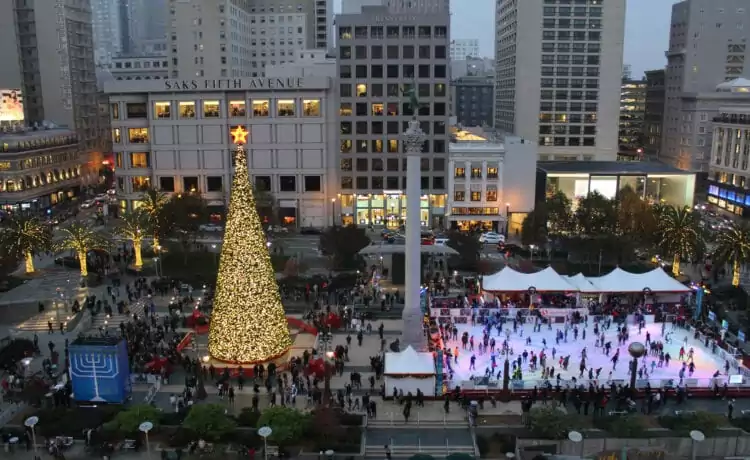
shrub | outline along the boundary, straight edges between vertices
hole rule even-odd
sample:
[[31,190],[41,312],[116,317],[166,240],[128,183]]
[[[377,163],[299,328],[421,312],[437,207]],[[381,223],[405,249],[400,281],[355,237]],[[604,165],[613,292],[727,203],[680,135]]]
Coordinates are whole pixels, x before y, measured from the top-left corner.
[[538,407],[532,408],[529,414],[529,423],[532,433],[537,437],[549,439],[563,439],[569,431],[580,428],[581,424],[579,418],[565,413],[555,403]]
[[288,407],[280,406],[266,408],[262,413],[257,423],[258,428],[268,426],[272,428],[272,433],[268,439],[271,442],[282,445],[286,445],[293,444],[300,440],[307,432],[310,425],[310,419],[309,415]]
[[236,417],[238,425],[244,427],[256,427],[257,424],[260,417],[260,412],[250,407],[246,407],[241,410],[240,414]]
[[39,411],[34,414],[39,418],[39,423],[36,428],[38,436],[46,437],[51,436],[69,436],[78,438],[82,438],[84,430],[91,429],[95,429],[114,418],[116,414],[121,408],[114,406],[101,406],[97,407],[83,407],[65,408],[61,407]]
[[236,428],[234,420],[226,416],[224,406],[217,404],[201,404],[194,405],[183,423],[183,427],[193,432],[198,436],[205,440],[212,441],[217,441],[221,439]]
[[643,416],[635,414],[628,414],[623,416],[609,416],[596,419],[600,427],[611,434],[621,438],[639,438],[644,437],[647,429],[646,421]]
[[194,441],[196,437],[195,433],[194,433],[187,429],[180,427],[175,432],[168,440],[168,446],[175,448],[183,448],[187,446],[190,442]]
[[733,418],[731,421],[732,425],[743,430],[747,432],[750,432],[750,417],[748,416],[743,416],[741,417]]
[[147,421],[152,423],[157,428],[163,414],[156,408],[152,406],[144,404],[138,404],[130,407],[123,411],[118,413],[114,419],[113,424],[120,433],[127,436],[132,436],[137,435],[139,431],[139,427],[142,423]]
[[161,425],[167,425],[172,426],[181,425],[184,421],[188,414],[192,406],[188,406],[178,412],[169,411],[163,412],[162,411],[159,421]]
[[717,430],[721,426],[725,423],[725,419],[723,415],[700,411],[692,414],[668,415],[659,417],[659,422],[663,427],[674,431],[681,435],[686,436],[693,430],[698,430],[702,432],[707,436],[713,435]]

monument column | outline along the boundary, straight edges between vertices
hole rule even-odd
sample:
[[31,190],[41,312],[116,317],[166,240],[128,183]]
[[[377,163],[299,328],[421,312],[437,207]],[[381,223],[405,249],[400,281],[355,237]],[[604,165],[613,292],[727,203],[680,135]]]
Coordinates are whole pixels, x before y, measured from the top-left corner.
[[401,342],[401,349],[411,346],[418,351],[426,351],[426,338],[423,331],[423,317],[420,305],[421,271],[421,215],[420,211],[421,193],[421,151],[426,135],[421,129],[418,121],[414,118],[409,122],[409,126],[402,136],[404,148],[407,158],[407,182],[406,186],[407,204],[405,248],[405,305],[402,316],[404,323]]

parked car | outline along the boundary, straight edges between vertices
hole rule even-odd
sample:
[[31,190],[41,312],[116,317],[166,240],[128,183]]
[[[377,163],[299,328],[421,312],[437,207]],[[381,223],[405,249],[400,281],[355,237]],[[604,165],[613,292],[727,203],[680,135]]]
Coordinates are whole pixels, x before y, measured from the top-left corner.
[[449,240],[449,238],[441,237],[439,237],[435,239],[434,244],[438,246],[446,246]]
[[96,202],[93,200],[86,200],[80,205],[81,209],[88,209],[94,206]]
[[267,228],[269,233],[288,233],[289,229],[286,227],[281,226],[277,225],[276,226],[272,225]]
[[99,194],[95,196],[94,201],[98,203],[103,202],[108,200],[109,196],[105,193],[101,194]]
[[199,230],[203,232],[219,232],[223,231],[223,227],[221,225],[213,224],[203,224],[199,226]]
[[479,238],[479,242],[486,244],[496,244],[505,242],[505,236],[501,234],[494,232],[487,232],[482,234]]

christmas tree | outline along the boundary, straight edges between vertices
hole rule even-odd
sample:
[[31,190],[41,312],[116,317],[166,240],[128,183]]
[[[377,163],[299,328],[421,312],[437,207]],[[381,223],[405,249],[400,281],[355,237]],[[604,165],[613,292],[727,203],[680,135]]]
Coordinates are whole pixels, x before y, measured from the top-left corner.
[[233,153],[235,165],[219,268],[209,335],[208,349],[211,356],[221,361],[237,363],[250,363],[264,361],[280,356],[290,348],[291,341],[285,316],[266,243],[266,239],[257,211],[249,176],[246,153],[244,146],[248,132],[243,127],[239,126],[232,131],[233,141],[236,147]]

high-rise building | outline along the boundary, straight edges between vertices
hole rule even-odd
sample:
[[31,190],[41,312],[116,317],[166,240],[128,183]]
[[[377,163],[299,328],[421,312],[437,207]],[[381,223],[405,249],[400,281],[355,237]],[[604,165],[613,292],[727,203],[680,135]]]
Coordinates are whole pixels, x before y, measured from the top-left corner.
[[646,100],[644,120],[644,132],[645,136],[644,151],[644,156],[649,159],[653,160],[658,159],[661,146],[661,142],[665,100],[665,69],[657,69],[659,70],[646,71]]
[[559,0],[498,0],[496,11],[496,81],[495,128],[524,138],[538,140],[540,160],[615,160],[618,146],[619,98],[622,68],[626,0],[578,0],[574,2]]
[[128,36],[129,42],[128,55],[162,55],[166,53],[168,18],[167,0],[119,0],[127,3],[127,10]]
[[414,114],[409,103],[409,91],[415,91],[420,105],[416,113],[428,140],[424,143],[421,164],[421,189],[424,196],[420,215],[416,216],[424,226],[443,226],[449,134],[449,37],[450,15],[446,8],[434,13],[423,13],[420,1],[414,1],[414,11],[394,15],[388,6],[362,8],[362,13],[337,15],[339,123],[339,168],[342,223],[398,227],[406,218],[406,198],[401,191],[406,189],[406,157],[402,143],[402,135]]
[[92,20],[92,24],[94,36],[94,51],[96,63],[98,65],[106,66],[112,58],[123,52],[122,42],[123,34],[121,28],[123,24],[121,17],[120,0],[91,0]]
[[278,65],[293,60],[297,51],[308,49],[328,49],[329,44],[332,9],[332,0],[301,0],[293,5],[281,0],[189,0],[169,4],[170,24],[167,49],[170,65],[170,78],[190,78],[260,77],[265,75],[265,66]]
[[644,133],[644,122],[646,106],[646,92],[647,84],[645,80],[624,80],[621,86],[620,112],[619,131],[619,146],[618,155],[632,159],[640,159],[643,157]]
[[418,13],[433,14],[443,12],[448,12],[450,7],[450,0],[347,0],[342,2],[342,14],[359,14],[364,6],[383,6],[388,8],[388,12],[397,14],[402,13]]
[[467,127],[480,126],[491,127],[494,122],[494,75],[484,75],[482,76],[467,76],[461,77],[452,81],[452,92],[453,100],[452,109],[452,114],[456,116],[458,124]]
[[479,58],[479,39],[456,39],[451,41],[450,50],[450,57],[452,61],[457,60],[466,60],[469,58]]
[[691,156],[689,145],[684,145],[689,133],[685,131],[691,121],[685,118],[689,115],[682,107],[684,93],[698,93],[711,92],[722,82],[750,75],[750,50],[745,42],[750,24],[750,4],[745,0],[685,0],[672,6],[669,48],[666,53],[667,58],[666,77],[666,98],[660,159],[684,170],[708,171],[709,158],[705,155],[698,157]]
[[40,124],[46,120],[75,130],[80,142],[80,151],[87,163],[82,172],[83,178],[89,178],[89,172],[95,173],[101,165],[101,158],[91,155],[108,150],[107,135],[102,133],[105,128],[101,123],[95,64],[91,9],[89,0],[22,1],[22,0],[0,2],[0,55],[4,57],[4,64],[0,70],[0,87],[21,90],[23,99],[23,111],[26,125]]

